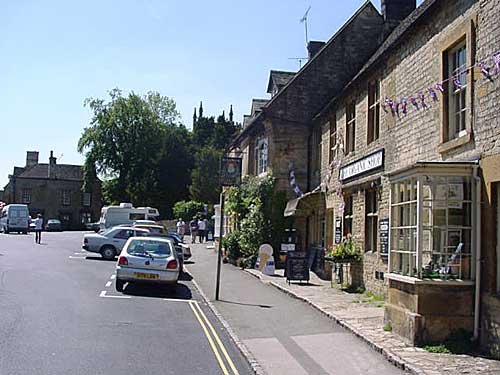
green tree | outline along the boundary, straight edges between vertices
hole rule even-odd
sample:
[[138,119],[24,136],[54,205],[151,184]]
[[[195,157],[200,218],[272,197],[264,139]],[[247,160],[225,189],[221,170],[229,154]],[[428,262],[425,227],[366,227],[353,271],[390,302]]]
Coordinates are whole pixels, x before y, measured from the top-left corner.
[[191,174],[191,184],[189,187],[189,191],[192,199],[194,200],[212,204],[218,202],[220,193],[219,170],[220,159],[223,152],[212,147],[204,147],[195,154],[195,166]]
[[181,218],[187,223],[195,216],[204,211],[204,204],[200,202],[194,201],[184,201],[184,200],[175,203],[173,207],[173,214],[176,219]]

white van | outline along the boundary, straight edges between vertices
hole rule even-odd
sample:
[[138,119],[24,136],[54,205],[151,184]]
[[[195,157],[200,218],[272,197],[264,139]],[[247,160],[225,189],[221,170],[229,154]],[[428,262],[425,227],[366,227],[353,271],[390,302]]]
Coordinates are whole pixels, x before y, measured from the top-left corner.
[[15,232],[27,234],[29,229],[30,218],[29,213],[28,206],[23,204],[9,204],[11,205],[4,206],[1,212],[0,219],[0,230],[7,234],[11,232]]
[[151,220],[155,221],[159,219],[159,212],[156,208],[146,207],[142,207],[134,208],[131,203],[122,203],[118,206],[111,206],[103,207],[101,211],[101,215],[99,223],[100,230],[104,230],[111,227],[119,225],[131,225],[138,220]]

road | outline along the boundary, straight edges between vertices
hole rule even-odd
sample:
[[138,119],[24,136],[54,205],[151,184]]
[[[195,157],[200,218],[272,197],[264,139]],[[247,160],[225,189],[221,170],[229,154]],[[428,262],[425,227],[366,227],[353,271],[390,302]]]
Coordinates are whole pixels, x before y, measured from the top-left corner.
[[[216,308],[259,363],[271,375],[304,375],[308,374],[323,375],[333,374],[366,375],[393,375],[405,373],[392,365],[365,343],[308,305],[262,283],[254,277],[229,264],[224,264],[221,273],[221,282],[220,301],[212,301]],[[210,299],[214,298],[215,285],[213,271],[216,266],[216,253],[202,245],[191,245],[195,258],[195,263],[187,266],[197,283]]]
[[65,232],[61,233],[43,233],[42,245],[35,245],[33,235],[0,235],[0,375],[114,374],[251,374],[248,364],[200,296],[189,275],[184,277],[176,291],[147,287],[127,287],[125,295],[114,290],[113,278],[115,263],[81,251],[82,232]]

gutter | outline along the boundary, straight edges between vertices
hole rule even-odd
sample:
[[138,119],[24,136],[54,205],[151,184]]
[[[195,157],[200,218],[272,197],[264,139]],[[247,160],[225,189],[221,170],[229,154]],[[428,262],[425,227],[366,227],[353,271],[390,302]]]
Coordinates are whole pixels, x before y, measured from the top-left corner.
[[478,174],[478,167],[476,166],[473,173],[473,177],[476,183],[475,205],[476,207],[475,214],[476,218],[475,223],[476,229],[476,261],[475,290],[474,313],[474,325],[473,340],[476,341],[479,339],[480,323],[480,315],[481,271],[482,260],[481,247],[481,180]]

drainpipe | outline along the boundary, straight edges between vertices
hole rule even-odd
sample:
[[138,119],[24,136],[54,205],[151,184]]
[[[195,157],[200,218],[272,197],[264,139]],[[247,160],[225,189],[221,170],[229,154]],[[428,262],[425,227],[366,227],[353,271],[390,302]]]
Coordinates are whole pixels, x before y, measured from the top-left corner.
[[473,175],[476,185],[475,204],[476,208],[475,212],[476,218],[476,272],[475,294],[474,315],[474,325],[473,340],[475,341],[479,339],[480,311],[480,304],[481,282],[481,267],[482,263],[481,258],[482,257],[481,252],[481,180],[478,174],[478,169],[477,165],[474,169]]

